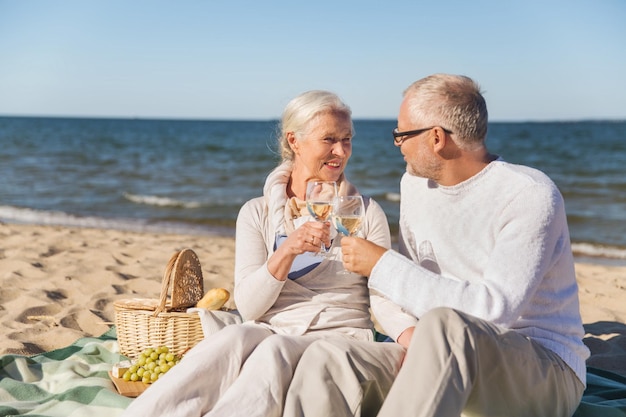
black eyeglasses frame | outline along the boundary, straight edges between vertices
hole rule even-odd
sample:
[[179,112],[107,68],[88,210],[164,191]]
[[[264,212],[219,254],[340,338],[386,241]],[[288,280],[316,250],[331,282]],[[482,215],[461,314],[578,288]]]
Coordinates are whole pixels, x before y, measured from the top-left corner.
[[394,138],[394,143],[398,145],[402,144],[404,141],[409,139],[409,136],[415,136],[422,133],[432,129],[436,127],[440,127],[442,130],[448,134],[453,134],[453,132],[448,129],[438,126],[431,126],[431,127],[414,130],[404,131],[398,131],[398,128],[393,129],[392,134]]

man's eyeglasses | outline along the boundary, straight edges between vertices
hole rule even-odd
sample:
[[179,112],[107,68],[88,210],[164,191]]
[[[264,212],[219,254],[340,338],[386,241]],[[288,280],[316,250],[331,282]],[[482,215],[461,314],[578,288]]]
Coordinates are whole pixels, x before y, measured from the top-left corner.
[[[398,128],[393,129],[392,134],[393,135],[395,144],[399,145],[403,143],[404,141],[409,139],[409,136],[415,136],[432,129],[438,126],[432,126],[430,127],[421,129],[406,131],[398,131]],[[453,132],[445,128],[441,127],[442,130],[451,135]]]

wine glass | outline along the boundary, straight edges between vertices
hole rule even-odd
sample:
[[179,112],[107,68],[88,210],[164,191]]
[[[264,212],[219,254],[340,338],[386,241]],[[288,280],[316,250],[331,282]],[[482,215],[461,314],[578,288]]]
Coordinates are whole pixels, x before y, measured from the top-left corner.
[[[329,181],[313,180],[307,182],[306,198],[307,208],[312,217],[317,221],[324,222],[328,220],[331,214],[334,201],[337,194],[337,185],[335,181]],[[328,252],[328,249],[322,241],[320,247],[320,253],[323,257]]]
[[[332,218],[333,223],[338,232],[346,236],[355,236],[360,230],[364,220],[365,212],[363,198],[359,195],[354,195],[350,196],[338,196],[335,200],[333,207]],[[350,272],[344,269],[336,273],[340,274],[349,274]]]

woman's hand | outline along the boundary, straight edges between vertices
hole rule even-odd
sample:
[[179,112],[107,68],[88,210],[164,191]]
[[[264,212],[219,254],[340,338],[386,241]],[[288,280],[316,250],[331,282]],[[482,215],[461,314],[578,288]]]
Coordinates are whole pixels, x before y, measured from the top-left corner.
[[330,222],[317,222],[311,221],[303,224],[290,234],[270,257],[267,264],[269,272],[277,279],[281,281],[285,280],[291,268],[292,263],[296,256],[306,252],[320,252],[322,241],[327,248],[330,244]]
[[330,246],[330,222],[315,222],[311,221],[303,224],[288,236],[281,246],[281,247],[286,246],[292,254],[298,255],[307,252],[320,252],[322,242],[326,247]]

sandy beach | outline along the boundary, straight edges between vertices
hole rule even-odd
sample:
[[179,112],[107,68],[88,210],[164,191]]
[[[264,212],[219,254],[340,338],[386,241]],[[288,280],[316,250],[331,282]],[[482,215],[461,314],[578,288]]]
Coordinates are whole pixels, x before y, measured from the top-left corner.
[[[99,336],[114,323],[113,301],[120,299],[138,297],[158,299],[163,271],[171,255],[180,249],[191,248],[197,253],[202,265],[205,290],[215,287],[233,290],[234,238],[225,236],[158,234],[112,230],[12,224],[0,224],[0,324],[2,331],[0,342],[0,355],[9,354],[31,355],[65,346],[84,336]],[[626,375],[626,267],[600,264],[576,263],[583,322],[586,330],[585,342],[593,352],[588,365]],[[231,300],[226,306],[235,308]]]

